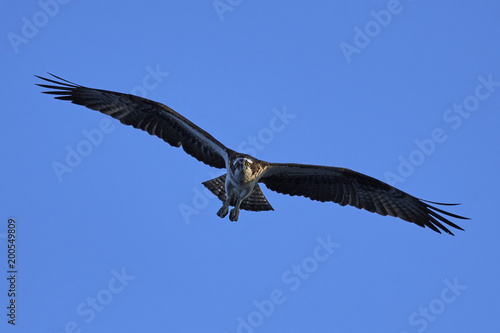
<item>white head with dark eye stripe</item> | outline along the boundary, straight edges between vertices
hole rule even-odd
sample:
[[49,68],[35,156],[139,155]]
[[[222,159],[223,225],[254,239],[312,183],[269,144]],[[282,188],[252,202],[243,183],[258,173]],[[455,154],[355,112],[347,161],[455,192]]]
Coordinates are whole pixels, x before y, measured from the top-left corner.
[[232,174],[237,178],[243,181],[249,181],[253,179],[254,168],[253,167],[254,162],[251,158],[245,157],[239,157],[234,160],[232,165],[231,168]]
[[245,170],[251,169],[251,166],[253,162],[250,158],[244,157],[239,157],[234,160],[233,165],[235,169],[235,171],[238,170],[240,171]]

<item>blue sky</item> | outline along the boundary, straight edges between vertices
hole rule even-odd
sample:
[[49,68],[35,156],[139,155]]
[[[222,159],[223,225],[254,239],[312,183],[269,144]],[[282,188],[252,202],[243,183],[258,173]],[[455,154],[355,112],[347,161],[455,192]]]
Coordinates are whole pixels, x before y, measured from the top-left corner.
[[[500,93],[499,3],[495,1],[364,1],[360,2],[290,1],[280,4],[267,1],[162,1],[150,2],[41,0],[5,3],[2,22],[2,135],[0,248],[2,332],[256,332],[446,332],[499,331],[497,316],[500,307],[498,221]],[[242,212],[237,224],[215,216],[221,202],[204,192],[201,182],[221,174],[158,139],[88,109],[42,95],[35,76],[49,72],[90,87],[137,94],[169,105],[231,148],[253,153],[261,160],[343,166],[383,180],[417,197],[440,202],[462,202],[450,210],[473,219],[459,223],[466,231],[451,237],[401,221],[348,207],[285,196],[263,189],[275,212]],[[16,329],[8,323],[7,237],[9,217],[16,223]]]

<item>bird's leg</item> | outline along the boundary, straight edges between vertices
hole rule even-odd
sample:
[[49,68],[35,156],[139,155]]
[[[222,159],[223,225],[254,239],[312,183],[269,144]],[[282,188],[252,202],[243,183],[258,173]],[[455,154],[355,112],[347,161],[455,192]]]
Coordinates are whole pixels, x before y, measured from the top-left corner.
[[223,204],[223,206],[218,210],[217,215],[222,218],[224,218],[228,213],[229,201],[229,197]]
[[242,201],[241,199],[238,199],[236,203],[234,208],[232,210],[231,208],[229,219],[231,220],[229,221],[234,221],[234,222],[238,220],[240,208],[240,205]]

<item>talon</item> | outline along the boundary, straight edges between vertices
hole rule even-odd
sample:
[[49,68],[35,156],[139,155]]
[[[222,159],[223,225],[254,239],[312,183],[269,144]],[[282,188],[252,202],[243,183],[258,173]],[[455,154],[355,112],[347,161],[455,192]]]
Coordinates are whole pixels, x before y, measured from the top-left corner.
[[222,206],[217,213],[218,216],[222,218],[224,218],[228,213],[228,207],[224,206]]
[[230,213],[229,219],[234,222],[238,220],[239,212],[240,211],[236,209],[232,209]]

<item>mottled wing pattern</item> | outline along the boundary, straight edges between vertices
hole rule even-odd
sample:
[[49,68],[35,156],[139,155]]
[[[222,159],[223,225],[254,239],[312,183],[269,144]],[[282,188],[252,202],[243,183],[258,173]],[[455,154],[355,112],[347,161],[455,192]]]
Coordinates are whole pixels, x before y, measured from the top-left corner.
[[38,84],[39,86],[53,90],[43,92],[56,95],[55,99],[68,100],[76,104],[85,106],[90,109],[98,111],[119,120],[123,124],[132,126],[143,130],[162,139],[174,147],[181,147],[189,154],[205,164],[218,168],[226,168],[228,149],[209,134],[167,106],[138,96],[110,91],[84,87],[50,74],[59,81],[38,76],[37,77],[53,84]]
[[[250,196],[243,201],[240,206],[240,209],[251,211],[265,211],[274,210],[265,197],[258,184],[256,184]],[[223,175],[208,181],[201,183],[206,187],[216,196],[223,202],[227,199],[225,187],[226,174]],[[230,202],[230,206],[234,206],[236,202]]]
[[457,229],[464,230],[447,219],[443,215],[460,219],[467,219],[467,218],[450,213],[433,206],[429,203],[440,205],[452,205],[421,200],[376,179],[348,169],[342,168],[297,164],[286,164],[270,163],[260,179],[269,189],[283,194],[303,196],[315,200],[324,202],[328,201],[337,203],[343,206],[348,205],[383,215],[388,215],[400,218],[406,221],[414,223],[422,227],[428,227],[435,231],[440,233],[439,228],[449,234],[454,235],[443,223]]

